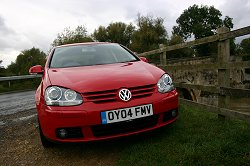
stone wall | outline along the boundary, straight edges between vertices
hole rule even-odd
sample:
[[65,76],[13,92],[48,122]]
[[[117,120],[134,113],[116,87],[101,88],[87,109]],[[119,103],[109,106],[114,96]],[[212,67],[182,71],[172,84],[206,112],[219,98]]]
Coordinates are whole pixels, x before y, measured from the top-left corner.
[[[217,69],[211,70],[202,70],[196,69],[198,70],[188,70],[182,71],[178,70],[168,71],[170,75],[172,75],[174,82],[178,82],[194,84],[205,85],[217,85],[218,83],[217,79],[218,73]],[[245,71],[242,67],[241,69],[237,68],[239,69],[232,69],[230,72],[230,86],[234,88],[249,88],[250,82],[246,80],[246,76],[244,72]],[[191,96],[192,96],[192,100],[199,102],[213,105],[217,105],[217,95],[212,94],[198,90],[187,89]],[[213,57],[206,57],[204,58],[197,58],[182,60],[167,61],[168,65],[187,65],[202,64],[215,63],[217,58]],[[241,57],[237,57],[231,56],[230,59],[231,62],[236,61],[236,62],[241,61]]]

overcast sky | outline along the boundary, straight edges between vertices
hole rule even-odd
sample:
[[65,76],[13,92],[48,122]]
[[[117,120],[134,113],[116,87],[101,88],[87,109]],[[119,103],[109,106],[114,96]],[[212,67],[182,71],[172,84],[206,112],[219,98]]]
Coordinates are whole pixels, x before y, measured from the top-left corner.
[[94,29],[101,25],[107,26],[111,22],[115,22],[119,21],[127,23],[134,23],[138,12],[144,15],[150,14],[156,17],[161,17],[165,19],[165,23],[164,24],[168,32],[168,35],[171,36],[172,27],[176,24],[176,20],[184,10],[193,5],[193,4],[213,6],[221,11],[223,15],[223,19],[227,15],[233,18],[234,28],[235,29],[250,25],[250,0],[168,0],[126,0],[121,1],[115,0],[37,0],[0,0],[0,60],[3,60],[3,65],[6,66],[16,59],[16,57],[23,49],[29,49],[34,46],[41,49],[47,53],[50,47],[50,45],[56,37],[58,33],[62,32],[65,27],[70,27],[73,29],[78,25],[83,25],[86,27],[89,34],[93,33]]

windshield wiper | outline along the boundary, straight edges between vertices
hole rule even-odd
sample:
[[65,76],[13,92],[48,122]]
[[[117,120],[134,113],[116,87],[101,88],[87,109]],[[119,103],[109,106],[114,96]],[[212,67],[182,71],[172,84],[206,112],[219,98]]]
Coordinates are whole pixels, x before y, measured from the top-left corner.
[[140,61],[136,59],[135,60],[131,60],[120,62],[121,63],[131,62]]

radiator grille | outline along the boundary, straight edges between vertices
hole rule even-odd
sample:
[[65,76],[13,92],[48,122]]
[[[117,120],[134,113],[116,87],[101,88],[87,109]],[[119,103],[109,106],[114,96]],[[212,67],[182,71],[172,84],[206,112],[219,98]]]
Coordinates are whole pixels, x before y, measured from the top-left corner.
[[[97,103],[114,102],[119,100],[118,94],[119,90],[119,89],[111,89],[113,90],[99,91],[95,92],[91,92],[83,93],[83,96],[88,100],[86,101]],[[149,85],[133,87],[127,88],[131,91],[132,95],[132,99],[135,98],[141,98],[151,96],[153,93],[155,88],[155,84],[150,84],[152,85]]]

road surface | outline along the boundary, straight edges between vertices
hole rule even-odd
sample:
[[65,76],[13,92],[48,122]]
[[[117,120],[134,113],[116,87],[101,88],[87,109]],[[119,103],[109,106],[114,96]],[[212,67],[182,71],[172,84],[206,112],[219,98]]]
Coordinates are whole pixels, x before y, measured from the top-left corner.
[[109,140],[111,141],[76,144],[59,144],[52,148],[48,149],[44,149],[41,144],[38,128],[37,116],[37,112],[35,108],[34,91],[27,92],[24,92],[0,95],[0,153],[1,151],[0,160],[0,166],[33,165],[52,165],[54,166],[69,165],[104,166],[112,166],[116,165],[122,150],[127,146],[125,142],[130,145],[136,143],[135,140],[144,140],[145,137],[129,139],[123,139],[115,141]]
[[35,91],[25,91],[27,92],[22,92],[6,94],[1,94],[0,97],[0,116],[3,115],[7,115],[14,114],[18,112],[26,111],[27,110],[34,109],[35,107],[35,101],[34,94],[35,96]]

